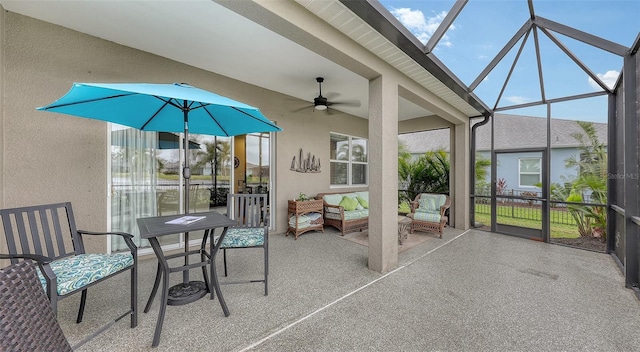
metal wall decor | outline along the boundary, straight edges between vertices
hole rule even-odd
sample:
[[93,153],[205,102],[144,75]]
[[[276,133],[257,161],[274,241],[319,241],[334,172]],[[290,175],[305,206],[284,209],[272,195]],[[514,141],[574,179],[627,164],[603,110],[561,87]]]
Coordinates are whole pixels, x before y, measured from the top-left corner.
[[296,156],[293,157],[291,164],[290,170],[303,173],[319,173],[321,165],[320,163],[320,159],[315,157],[315,155],[312,156],[310,153],[307,153],[307,157],[303,159],[303,151],[301,147],[300,149],[298,158],[296,161]]

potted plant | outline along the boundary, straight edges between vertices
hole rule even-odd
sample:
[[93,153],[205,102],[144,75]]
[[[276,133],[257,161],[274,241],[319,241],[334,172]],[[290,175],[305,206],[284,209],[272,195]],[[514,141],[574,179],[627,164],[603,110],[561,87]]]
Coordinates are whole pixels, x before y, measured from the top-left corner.
[[298,201],[306,201],[310,199],[307,195],[302,192],[300,192],[297,199],[295,200]]

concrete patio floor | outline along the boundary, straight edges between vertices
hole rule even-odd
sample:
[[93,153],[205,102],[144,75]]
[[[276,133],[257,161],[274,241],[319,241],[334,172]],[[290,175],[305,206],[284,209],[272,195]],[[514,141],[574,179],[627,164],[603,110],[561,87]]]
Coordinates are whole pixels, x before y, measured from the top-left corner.
[[[168,307],[159,347],[151,347],[159,305],[157,297],[149,313],[141,313],[154,281],[155,258],[141,260],[139,278],[139,326],[130,330],[128,318],[120,320],[107,330],[80,347],[79,351],[411,351],[631,351],[640,346],[640,307],[634,292],[624,287],[624,280],[613,259],[608,255],[474,230],[464,232],[447,228],[443,239],[434,238],[400,254],[398,269],[384,275],[367,269],[367,247],[327,233],[311,232],[294,239],[281,234],[270,236],[270,279],[269,296],[263,296],[262,284],[222,285],[222,291],[232,315],[224,317],[218,301],[206,297],[189,305]],[[90,288],[83,323],[74,324],[79,297],[67,298],[60,302],[58,318],[70,343],[75,344],[126,310],[129,292],[127,274]],[[234,279],[260,276],[261,250],[229,251],[229,270]],[[201,273],[195,269],[192,274],[195,279],[201,278]],[[181,276],[174,273],[173,281],[178,282]]]

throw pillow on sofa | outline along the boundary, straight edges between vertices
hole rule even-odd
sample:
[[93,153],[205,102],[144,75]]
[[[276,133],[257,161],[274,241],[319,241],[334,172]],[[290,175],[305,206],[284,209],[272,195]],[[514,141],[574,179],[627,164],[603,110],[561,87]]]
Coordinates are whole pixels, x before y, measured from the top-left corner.
[[356,197],[356,198],[359,203],[363,208],[367,209],[369,208],[369,204],[367,200],[359,196]]
[[357,200],[353,198],[347,196],[343,196],[342,200],[340,201],[339,205],[343,207],[345,211],[352,211],[356,209],[359,204]]

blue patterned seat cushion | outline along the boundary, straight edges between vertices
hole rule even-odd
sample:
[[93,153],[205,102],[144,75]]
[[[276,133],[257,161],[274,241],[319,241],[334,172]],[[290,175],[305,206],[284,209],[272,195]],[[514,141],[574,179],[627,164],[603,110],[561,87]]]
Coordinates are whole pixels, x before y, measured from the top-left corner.
[[250,247],[259,246],[263,245],[265,240],[264,233],[265,233],[264,228],[244,228],[240,227],[238,228],[229,228],[220,247],[221,248],[235,248]]
[[[110,275],[133,265],[134,261],[131,253],[120,253],[116,254],[83,254],[54,261],[50,265],[57,278],[57,293],[61,296],[77,290]],[[46,281],[38,267],[37,272],[42,286],[46,289]]]

